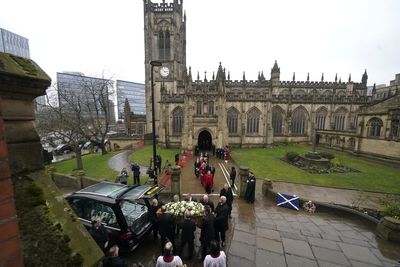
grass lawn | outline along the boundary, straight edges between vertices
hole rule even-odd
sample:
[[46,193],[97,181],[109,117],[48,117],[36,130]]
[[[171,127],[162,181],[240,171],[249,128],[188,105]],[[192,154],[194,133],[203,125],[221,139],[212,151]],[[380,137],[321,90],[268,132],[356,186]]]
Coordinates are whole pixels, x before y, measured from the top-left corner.
[[311,174],[296,167],[284,162],[280,158],[284,157],[287,152],[292,151],[300,153],[305,153],[311,149],[309,147],[298,145],[284,145],[271,148],[263,148],[233,149],[232,156],[238,165],[244,165],[250,168],[257,177],[267,178],[273,180],[280,181],[295,182],[315,185],[328,186],[385,192],[400,193],[400,168],[391,167],[378,162],[359,157],[355,157],[343,152],[330,150],[343,165],[359,170],[361,172],[347,173],[317,174]]
[[[129,157],[129,161],[132,162],[132,161],[137,163],[140,165],[145,166],[149,166],[150,164],[150,160],[153,156],[153,152],[152,148],[154,148],[150,145],[146,145],[141,149],[132,153]],[[157,147],[157,154],[161,156],[162,160],[162,165],[164,166],[167,159],[170,163],[172,164],[170,165],[174,165],[175,159],[175,154],[176,154],[180,153],[180,149],[169,149]]]
[[[118,173],[110,168],[107,163],[110,158],[115,155],[122,152],[120,151],[116,152],[110,152],[103,156],[97,153],[85,155],[82,157],[84,170],[86,176],[97,179],[105,179],[114,182],[116,177]],[[65,174],[72,175],[76,172],[74,170],[76,167],[76,159],[67,160],[49,165],[47,167],[55,167],[57,172],[63,173]]]

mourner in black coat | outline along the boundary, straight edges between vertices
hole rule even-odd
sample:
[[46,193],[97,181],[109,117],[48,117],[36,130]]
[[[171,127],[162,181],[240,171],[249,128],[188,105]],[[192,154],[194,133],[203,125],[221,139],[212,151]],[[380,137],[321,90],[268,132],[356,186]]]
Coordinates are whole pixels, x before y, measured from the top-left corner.
[[203,195],[203,196],[200,201],[200,203],[204,206],[208,205],[210,208],[212,213],[213,211],[214,213],[214,204],[209,198],[207,194]]
[[245,194],[245,198],[248,203],[254,203],[255,199],[255,193],[256,179],[253,173],[251,172],[249,173],[249,177],[247,180],[247,184]]
[[175,219],[173,215],[166,212],[166,207],[162,205],[161,209],[161,213],[158,218],[159,234],[160,232],[161,240],[161,248],[162,252],[167,239],[172,243],[174,248],[175,248],[175,239],[174,241],[175,233]]
[[201,229],[200,239],[202,247],[202,260],[203,258],[203,261],[207,254],[207,251],[210,245],[210,243],[215,237],[215,217],[211,212],[210,206],[206,205],[204,208],[205,212],[205,214],[201,223],[199,226]]
[[233,165],[230,173],[231,187],[232,187],[234,188],[236,176],[236,170],[234,166]]
[[228,216],[230,219],[231,215],[232,207],[233,199],[234,199],[231,187],[230,188],[226,182],[223,188],[222,188],[220,192],[220,196],[225,196],[226,198],[226,203],[228,207]]
[[215,209],[216,218],[215,222],[216,238],[215,238],[218,242],[221,241],[221,245],[224,246],[225,244],[225,233],[228,228],[228,223],[229,209],[226,203],[226,198],[225,196],[221,196],[219,202],[219,203]]
[[101,249],[105,252],[109,249],[109,237],[107,231],[102,224],[101,219],[99,218],[97,219],[92,221],[92,226],[89,231],[89,232],[95,241]]
[[114,245],[114,246],[110,248],[109,252],[107,254],[102,260],[103,267],[126,267],[128,266],[124,261],[123,259],[119,257],[119,249],[118,245]]
[[153,199],[149,211],[149,218],[153,225],[153,239],[156,240],[158,239],[158,233],[159,227],[158,222],[157,211],[161,208],[163,204],[156,199]]
[[194,222],[191,218],[190,211],[187,210],[184,215],[184,219],[179,225],[182,230],[181,241],[180,252],[180,256],[182,256],[183,250],[186,244],[188,244],[189,248],[189,258],[192,258],[193,256],[194,244],[194,240],[195,236],[194,235],[194,231],[196,230],[196,226]]

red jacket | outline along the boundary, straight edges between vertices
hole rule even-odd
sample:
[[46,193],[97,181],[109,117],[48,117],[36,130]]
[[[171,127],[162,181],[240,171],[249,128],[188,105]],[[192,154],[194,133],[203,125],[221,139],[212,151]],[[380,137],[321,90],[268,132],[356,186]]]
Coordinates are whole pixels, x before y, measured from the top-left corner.
[[205,174],[203,179],[204,187],[207,188],[207,186],[210,186],[210,188],[213,188],[213,178],[212,174],[206,173],[208,174]]

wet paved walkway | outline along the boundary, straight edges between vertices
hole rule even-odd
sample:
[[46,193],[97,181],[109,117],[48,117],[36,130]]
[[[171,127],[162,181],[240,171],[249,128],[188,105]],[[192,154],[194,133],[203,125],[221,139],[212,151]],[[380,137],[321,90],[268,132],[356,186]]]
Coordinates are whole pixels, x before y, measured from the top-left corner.
[[[124,167],[127,168],[130,177],[133,177],[133,174],[131,170],[131,164],[129,161],[129,156],[132,152],[132,150],[129,150],[122,152],[112,157],[108,160],[108,166],[114,170],[120,172]],[[140,166],[140,176],[145,176],[148,174],[146,174],[148,167],[142,166]]]
[[[277,207],[273,201],[262,196],[261,191],[261,181],[257,181],[256,200],[255,204],[249,204],[239,198],[235,198],[232,214],[227,235],[225,251],[228,257],[228,266],[235,266],[333,266],[396,266],[396,262],[400,259],[400,246],[380,239],[375,234],[375,225],[370,225],[353,218],[348,218],[330,213],[317,212],[311,215],[302,211],[296,211]],[[342,196],[346,196],[344,204],[348,205],[361,198],[352,190],[346,190],[308,186],[286,183],[280,183],[274,182],[274,190],[286,193],[292,193],[317,201],[321,199],[329,199],[325,202],[335,201]],[[140,247],[132,253],[123,257],[128,262],[141,262],[148,266],[154,266],[154,261],[160,254],[158,242],[154,242],[149,235]],[[194,158],[188,160],[182,171],[182,193],[201,194],[205,193],[199,181],[195,178],[193,168]],[[217,204],[217,194],[226,181],[219,166],[220,161],[211,157],[211,162],[217,169],[215,181],[215,195],[210,198]],[[184,257],[184,262],[189,266],[202,266],[202,262],[198,259],[200,255],[200,245],[198,241],[200,230],[196,229],[195,259],[190,261]],[[223,164],[229,171],[232,164],[228,162]]]

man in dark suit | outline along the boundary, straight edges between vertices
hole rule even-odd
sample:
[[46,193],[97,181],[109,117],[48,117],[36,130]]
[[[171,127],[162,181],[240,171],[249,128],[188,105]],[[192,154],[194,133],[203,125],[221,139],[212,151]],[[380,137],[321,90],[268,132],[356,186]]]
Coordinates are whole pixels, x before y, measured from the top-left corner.
[[202,261],[206,257],[208,248],[209,248],[210,244],[211,241],[214,240],[215,234],[215,227],[214,229],[215,221],[215,217],[211,212],[211,208],[207,204],[204,208],[205,212],[205,214],[201,223],[199,226],[201,229],[200,239],[202,247]]
[[208,195],[206,194],[205,193],[200,201],[200,203],[204,206],[208,205],[209,207],[210,205],[211,212],[214,212],[214,203],[210,200],[209,199]]
[[228,217],[231,218],[232,205],[233,201],[233,195],[231,187],[230,188],[226,182],[220,192],[220,196],[225,196],[226,198],[226,203],[228,207]]
[[152,201],[152,203],[149,210],[149,218],[153,225],[153,239],[156,240],[158,239],[158,232],[159,228],[158,223],[157,211],[162,207],[162,203],[160,202],[155,198]]
[[179,225],[182,230],[181,240],[180,251],[179,255],[182,257],[183,251],[184,248],[187,243],[189,247],[189,258],[191,259],[193,256],[194,244],[194,240],[195,236],[194,235],[194,231],[196,230],[196,226],[194,222],[191,218],[191,216],[190,211],[186,210],[184,215],[184,219]]
[[158,219],[158,223],[159,231],[161,238],[161,250],[163,251],[164,246],[167,241],[167,239],[172,243],[174,248],[175,248],[174,236],[175,228],[175,219],[173,215],[169,213],[166,212],[166,208],[165,205],[161,207],[161,214]]
[[216,217],[215,222],[216,238],[215,238],[219,243],[221,240],[221,246],[224,247],[225,245],[225,233],[228,228],[228,219],[229,209],[226,203],[226,198],[225,196],[221,196],[218,204],[215,210]]

